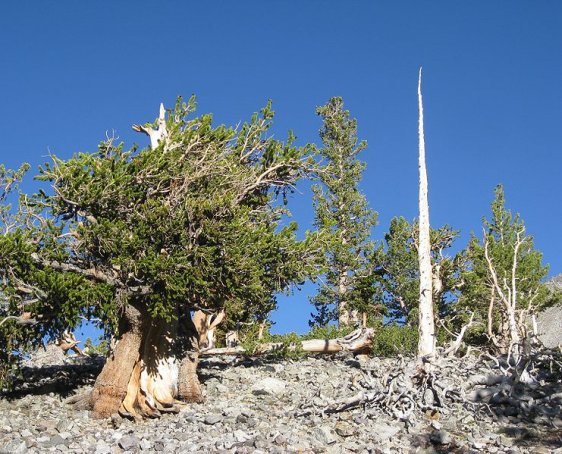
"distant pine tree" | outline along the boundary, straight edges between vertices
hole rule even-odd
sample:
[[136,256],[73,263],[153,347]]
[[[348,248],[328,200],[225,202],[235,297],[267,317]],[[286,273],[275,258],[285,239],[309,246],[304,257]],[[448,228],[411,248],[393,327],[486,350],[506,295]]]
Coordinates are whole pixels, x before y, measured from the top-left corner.
[[324,167],[319,174],[320,184],[314,186],[315,227],[327,234],[325,253],[327,269],[322,278],[318,294],[310,299],[316,309],[310,325],[324,325],[336,319],[341,327],[360,322],[360,312],[365,312],[373,307],[372,297],[375,293],[374,285],[373,260],[375,249],[374,243],[371,239],[371,232],[377,221],[377,213],[369,208],[365,197],[358,188],[366,164],[358,160],[357,155],[368,146],[365,141],[358,141],[356,120],[350,118],[349,112],[343,108],[342,98],[336,97],[330,99],[326,105],[318,108],[316,113],[324,119],[320,135],[323,145],[317,152]]

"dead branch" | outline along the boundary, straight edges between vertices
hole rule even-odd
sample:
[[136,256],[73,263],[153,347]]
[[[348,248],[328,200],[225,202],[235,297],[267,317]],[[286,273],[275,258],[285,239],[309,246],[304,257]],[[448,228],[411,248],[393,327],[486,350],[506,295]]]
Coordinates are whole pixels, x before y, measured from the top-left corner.
[[137,132],[141,132],[149,136],[151,144],[151,148],[154,149],[156,148],[161,140],[167,137],[168,134],[166,126],[165,115],[165,108],[162,102],[160,105],[159,117],[157,121],[157,128],[141,126],[136,124],[131,127]]
[[443,356],[454,356],[461,346],[463,341],[464,336],[466,332],[474,323],[474,312],[472,312],[469,321],[463,326],[458,334],[457,334],[455,339],[447,349],[443,352]]
[[236,347],[216,348],[202,350],[200,354],[206,356],[217,355],[236,355],[248,353],[252,355],[261,355],[285,349],[289,351],[301,351],[309,353],[335,353],[343,351],[358,353],[369,350],[372,345],[374,337],[374,330],[370,328],[361,328],[342,338],[330,339],[315,339],[302,341],[300,345],[294,344],[287,345],[282,343],[267,343],[259,345],[253,352],[249,352],[240,346]]
[[22,325],[33,325],[38,323],[38,319],[31,317],[31,313],[27,312],[21,315],[17,316],[12,316],[14,315],[7,316],[0,321],[0,326],[1,326],[8,321],[12,320],[16,322],[17,324]]

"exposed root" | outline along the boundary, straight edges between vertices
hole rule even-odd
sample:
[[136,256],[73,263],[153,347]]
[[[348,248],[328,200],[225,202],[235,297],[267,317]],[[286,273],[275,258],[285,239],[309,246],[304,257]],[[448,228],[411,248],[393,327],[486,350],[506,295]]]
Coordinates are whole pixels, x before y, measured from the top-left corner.
[[475,414],[485,413],[499,419],[505,415],[514,416],[522,420],[535,421],[537,417],[547,421],[562,414],[562,353],[541,351],[528,356],[526,361],[510,367],[507,358],[462,358],[438,358],[433,361],[431,369],[417,368],[415,358],[400,358],[392,368],[360,367],[360,378],[346,385],[353,394],[349,397],[321,406],[315,405],[313,400],[304,402],[296,412],[296,416],[337,413],[361,407],[367,415],[383,413],[408,424],[420,417],[438,418],[442,415],[458,413],[463,406]]

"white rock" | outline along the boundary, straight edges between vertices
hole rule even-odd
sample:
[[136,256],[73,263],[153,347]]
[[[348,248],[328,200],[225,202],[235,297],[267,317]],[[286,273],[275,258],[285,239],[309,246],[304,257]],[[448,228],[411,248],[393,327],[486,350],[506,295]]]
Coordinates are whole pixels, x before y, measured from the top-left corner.
[[252,393],[256,395],[277,395],[284,394],[286,389],[286,382],[273,378],[268,377],[259,381],[252,386]]

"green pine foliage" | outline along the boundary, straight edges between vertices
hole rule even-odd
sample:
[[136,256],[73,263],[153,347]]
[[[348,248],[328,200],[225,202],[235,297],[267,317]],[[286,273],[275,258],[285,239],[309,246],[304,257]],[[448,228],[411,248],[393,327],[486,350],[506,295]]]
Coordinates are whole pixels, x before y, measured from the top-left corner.
[[[418,230],[417,223],[409,223],[404,217],[396,217],[391,220],[390,228],[384,239],[384,252],[380,254],[379,266],[376,271],[378,284],[382,290],[384,301],[388,317],[393,320],[410,325],[418,325],[418,315],[417,308],[419,300],[419,271],[416,245]],[[431,256],[434,275],[439,279],[440,289],[436,285],[434,289],[434,297],[435,313],[441,318],[446,317],[452,310],[452,302],[457,299],[460,282],[460,276],[465,260],[462,252],[450,258],[446,253],[460,233],[454,230],[450,226],[446,225],[438,229],[431,229],[430,233],[431,245]]]
[[324,120],[320,135],[323,145],[317,152],[323,167],[319,175],[320,184],[314,185],[315,224],[318,230],[326,234],[325,241],[326,264],[317,295],[310,299],[317,310],[309,324],[321,326],[338,319],[338,310],[343,304],[349,311],[372,311],[375,292],[373,284],[372,262],[375,249],[371,236],[371,232],[377,221],[377,213],[369,208],[366,198],[359,190],[359,184],[366,164],[358,159],[358,154],[367,147],[366,142],[357,140],[357,123],[344,108],[342,98],[334,97],[329,100],[327,104],[317,109],[317,114]]
[[[12,310],[24,300],[32,314],[41,320],[27,338],[36,342],[46,334],[53,336],[78,324],[81,316],[100,318],[104,331],[117,332],[124,305],[131,304],[154,319],[169,320],[187,318],[193,309],[217,310],[226,306],[242,307],[251,315],[268,313],[275,305],[274,294],[305,280],[315,273],[319,248],[316,235],[308,233],[303,240],[297,240],[297,223],[281,223],[282,216],[290,214],[283,203],[299,179],[307,177],[317,168],[310,146],[295,146],[292,133],[284,143],[269,136],[274,114],[270,103],[239,128],[212,125],[212,115],[192,116],[196,104],[193,97],[186,103],[180,99],[167,116],[168,137],[155,149],[133,147],[128,149],[112,140],[103,141],[96,152],[80,152],[65,161],[53,155],[52,162],[42,165],[37,179],[51,185],[26,201],[31,220],[0,240],[0,269],[5,275],[3,292]],[[18,351],[23,344],[13,342],[7,346]]]
[[84,353],[88,355],[106,356],[109,352],[110,348],[109,342],[105,339],[101,339],[96,346],[89,336],[85,341],[82,348]]

